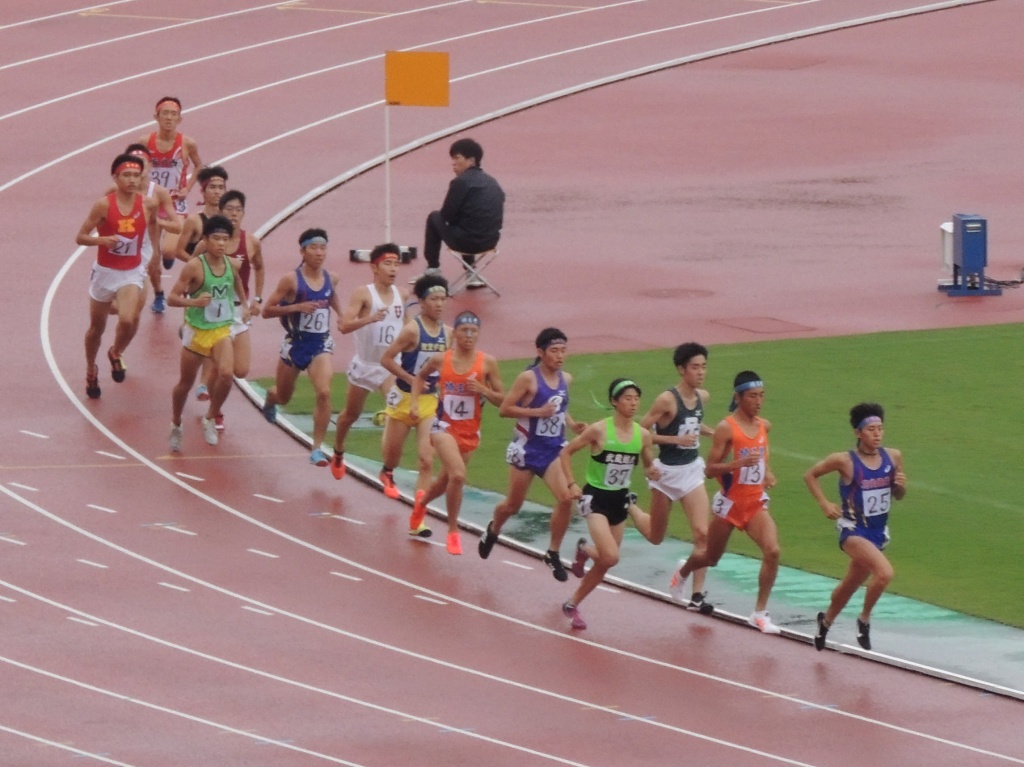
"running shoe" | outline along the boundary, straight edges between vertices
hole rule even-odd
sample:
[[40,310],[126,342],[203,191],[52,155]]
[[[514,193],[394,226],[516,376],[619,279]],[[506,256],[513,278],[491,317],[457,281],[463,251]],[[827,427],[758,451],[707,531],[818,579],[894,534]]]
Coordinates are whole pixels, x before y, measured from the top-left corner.
[[870,624],[862,621],[858,618],[856,622],[857,628],[857,635],[856,640],[861,647],[866,650],[871,650],[870,631]]
[[152,312],[160,314],[164,313],[166,306],[165,297],[164,293],[160,292],[155,294],[155,297],[151,307]]
[[201,422],[204,438],[207,444],[212,446],[216,446],[220,440],[217,432],[215,420],[211,418],[203,417]]
[[373,425],[378,427],[382,427],[385,425],[387,416],[386,411],[382,410],[374,413],[371,419]]
[[585,549],[586,542],[586,538],[580,538],[577,543],[574,560],[571,566],[571,570],[574,576],[581,579],[585,573],[585,565],[588,559],[588,555]]
[[392,470],[382,470],[379,475],[384,495],[392,499],[397,499],[400,497],[400,493],[395,484]]
[[698,611],[702,615],[711,615],[714,611],[714,605],[707,601],[705,594],[701,592],[694,592],[691,596],[686,608]]
[[217,431],[221,432],[225,430],[225,422],[223,414],[217,414],[214,418],[215,423],[215,427]]
[[413,512],[410,516],[409,526],[411,531],[419,531],[424,525],[424,520],[427,512],[427,508],[423,501],[426,491],[421,489],[416,491],[414,498]]
[[181,452],[183,435],[183,430],[182,426],[172,424],[169,437],[170,450],[175,453]]
[[669,590],[670,594],[675,601],[682,603],[686,602],[684,595],[684,589],[687,578],[681,575],[681,570],[687,561],[685,558],[679,560],[674,571],[669,584]]
[[825,613],[820,611],[817,615],[817,632],[813,639],[815,648],[816,650],[821,651],[825,648],[826,642],[826,638],[829,627],[825,622]]
[[270,423],[276,423],[277,413],[277,405],[265,401],[265,402],[261,409],[264,419]]
[[196,390],[196,399],[199,401],[208,401],[210,397],[207,386],[204,384],[200,384]]
[[432,536],[432,531],[423,521],[415,528],[411,528],[408,532],[409,536],[424,538],[428,538]]
[[327,466],[331,461],[321,448],[318,447],[312,451],[309,457],[309,462],[318,467],[322,467]]
[[564,582],[568,580],[568,575],[561,560],[559,552],[549,549],[543,558],[543,562],[552,570],[553,576],[558,582]]
[[483,278],[479,276],[471,276],[466,283],[466,288],[472,290],[488,287],[487,281],[486,283]]
[[88,398],[93,399],[98,399],[101,395],[101,389],[98,382],[98,369],[95,369],[91,372],[87,373],[86,380],[86,393]]
[[112,346],[108,351],[108,357],[111,367],[111,374],[112,378],[115,382],[120,383],[124,381],[126,376],[126,367],[121,356],[114,356]]
[[571,628],[581,630],[588,628],[577,606],[568,601],[562,604],[562,611],[565,616],[571,620]]
[[449,554],[456,555],[462,555],[461,539],[460,534],[458,531],[448,533],[446,544],[446,547]]
[[781,629],[772,623],[768,611],[755,611],[748,619],[748,623],[763,633],[776,635],[781,633]]
[[492,532],[492,522],[489,521],[483,534],[478,544],[478,554],[483,559],[487,559],[497,540],[497,535]]
[[340,480],[345,476],[346,468],[343,458],[343,453],[335,451],[333,454],[331,461],[331,473],[336,480]]

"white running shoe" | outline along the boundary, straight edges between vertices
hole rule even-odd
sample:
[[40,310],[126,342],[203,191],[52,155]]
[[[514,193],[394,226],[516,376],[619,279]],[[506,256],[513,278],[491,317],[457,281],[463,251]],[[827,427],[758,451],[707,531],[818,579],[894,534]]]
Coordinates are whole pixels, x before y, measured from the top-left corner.
[[173,452],[177,453],[181,452],[183,435],[183,427],[172,424],[169,437],[170,449]]
[[685,604],[687,601],[684,595],[684,591],[687,578],[681,576],[680,571],[687,561],[684,557],[678,561],[670,581],[669,588],[670,594],[675,601]]
[[755,611],[748,619],[748,623],[763,633],[776,635],[781,634],[781,629],[774,624],[771,620],[768,611]]
[[216,446],[218,444],[219,438],[215,419],[203,417],[202,420],[202,426],[205,442],[212,446]]

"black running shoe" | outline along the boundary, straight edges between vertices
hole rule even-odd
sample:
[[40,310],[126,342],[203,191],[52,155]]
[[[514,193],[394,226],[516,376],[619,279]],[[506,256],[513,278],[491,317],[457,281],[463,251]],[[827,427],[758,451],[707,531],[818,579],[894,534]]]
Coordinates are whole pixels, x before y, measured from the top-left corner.
[[704,592],[694,592],[687,606],[688,609],[696,610],[702,615],[711,615],[714,611],[714,606],[706,600]]
[[862,621],[858,618],[856,622],[857,626],[857,642],[864,650],[871,650],[870,631],[870,624]]
[[568,574],[560,558],[560,554],[556,551],[548,550],[542,561],[552,570],[554,578],[560,582],[565,582],[568,578]]
[[489,556],[493,547],[496,543],[497,537],[492,531],[491,522],[488,522],[487,526],[478,543],[478,550],[479,556],[483,559],[487,559]]
[[817,615],[817,632],[813,639],[815,648],[816,650],[820,651],[825,648],[826,636],[829,629],[825,622],[825,613],[820,611]]

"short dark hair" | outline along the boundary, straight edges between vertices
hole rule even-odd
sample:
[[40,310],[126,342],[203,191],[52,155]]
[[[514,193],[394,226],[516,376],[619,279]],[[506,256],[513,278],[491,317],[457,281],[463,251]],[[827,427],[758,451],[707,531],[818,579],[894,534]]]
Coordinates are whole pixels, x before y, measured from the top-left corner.
[[854,429],[858,429],[862,421],[867,417],[875,416],[884,421],[884,409],[882,405],[875,403],[859,403],[850,409],[850,421],[851,425]]
[[738,387],[744,384],[756,382],[762,380],[760,376],[754,371],[746,370],[747,371],[742,371],[735,376],[734,381],[734,388]]
[[450,156],[460,155],[468,159],[474,159],[478,167],[482,163],[483,150],[480,144],[474,140],[469,138],[455,140],[451,146],[449,152]]
[[630,379],[622,377],[613,380],[609,386],[609,392],[608,396],[610,401],[617,401],[625,391],[631,388],[635,390],[638,396],[642,396],[642,391],[638,385]]
[[421,300],[425,299],[432,288],[439,287],[443,287],[447,296],[449,288],[449,284],[447,280],[442,274],[425,274],[416,280],[413,287],[413,292],[417,299]]
[[221,166],[207,166],[198,171],[196,178],[199,183],[204,185],[213,178],[217,177],[223,179],[226,183],[228,179],[228,172]]
[[708,358],[708,349],[704,346],[695,342],[687,342],[676,347],[673,356],[673,362],[676,367],[685,367],[692,358],[699,355]]
[[169,101],[175,103],[178,107],[180,112],[182,105],[180,99],[176,97],[172,96],[164,96],[159,99],[156,103],[155,109],[159,110],[158,109],[160,105],[164,102]]
[[322,238],[326,241],[328,240],[327,232],[321,228],[311,228],[302,232],[298,240],[300,247],[304,247],[302,244],[309,240],[317,237]]
[[559,329],[554,327],[546,327],[537,335],[535,344],[536,348],[543,349],[549,345],[557,341],[567,343],[568,339],[565,333]]
[[393,255],[401,261],[401,249],[396,243],[385,243],[376,246],[372,249],[369,257],[371,263],[375,263],[377,260],[386,255]]
[[116,175],[119,166],[125,163],[130,163],[137,166],[141,172],[144,167],[143,161],[134,155],[123,153],[116,156],[111,165],[111,176]]
[[246,203],[246,198],[244,193],[239,190],[229,190],[222,195],[218,203],[218,209],[223,210],[226,205],[232,201],[237,200],[244,210]]
[[218,231],[226,231],[229,237],[234,236],[234,227],[230,220],[226,217],[221,215],[215,215],[206,219],[203,226],[203,236],[206,237]]
[[124,149],[124,153],[129,154],[140,151],[145,153],[147,157],[151,157],[151,151],[145,144],[139,143],[131,143]]

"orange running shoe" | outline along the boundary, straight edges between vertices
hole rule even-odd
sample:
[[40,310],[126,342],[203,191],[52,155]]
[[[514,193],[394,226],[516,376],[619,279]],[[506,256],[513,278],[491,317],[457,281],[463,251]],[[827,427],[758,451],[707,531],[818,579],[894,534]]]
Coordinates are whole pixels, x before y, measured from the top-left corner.
[[340,480],[345,476],[346,468],[343,459],[343,453],[335,451],[331,459],[331,473],[335,479]]
[[383,487],[383,493],[388,497],[392,499],[397,499],[400,497],[400,493],[394,482],[393,471],[384,469],[380,472],[379,477]]
[[450,532],[447,537],[446,547],[449,554],[456,555],[462,555],[461,538],[459,532]]
[[424,521],[427,511],[427,507],[423,502],[426,492],[421,489],[416,491],[413,509],[409,522],[410,532],[419,530],[424,525]]

